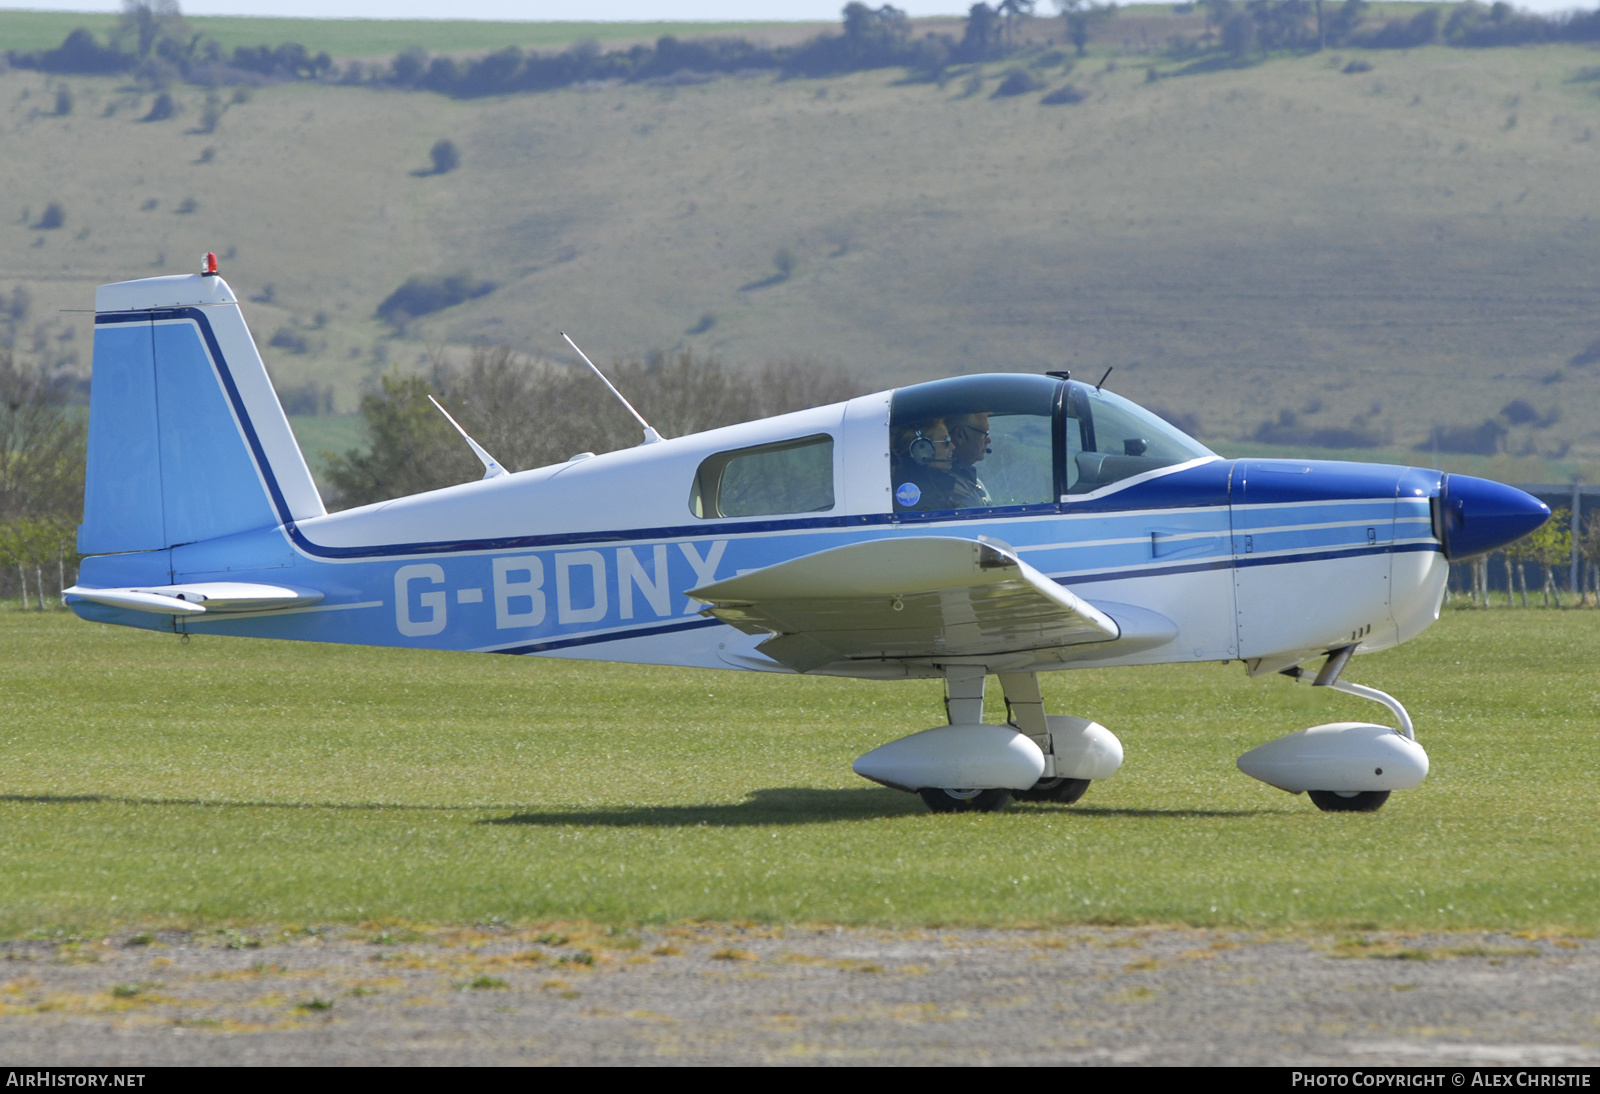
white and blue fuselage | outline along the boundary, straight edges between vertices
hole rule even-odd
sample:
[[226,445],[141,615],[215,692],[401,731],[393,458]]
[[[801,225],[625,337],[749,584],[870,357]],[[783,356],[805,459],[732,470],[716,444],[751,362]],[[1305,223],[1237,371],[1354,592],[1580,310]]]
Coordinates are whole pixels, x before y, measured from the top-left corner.
[[[1065,378],[1011,375],[950,379],[330,514],[325,510],[228,286],[215,276],[154,278],[99,290],[82,565],[69,605],[85,619],[164,630],[309,641],[585,658],[682,666],[818,672],[866,677],[950,676],[952,664],[995,674],[1095,665],[1244,660],[1259,672],[1288,667],[1329,651],[1375,652],[1411,638],[1438,617],[1450,558],[1475,554],[1522,535],[1545,518],[1544,506],[1505,486],[1434,471],[1371,464],[1220,458],[1127,401]],[[859,648],[802,662],[778,660],[756,648],[783,628],[737,628],[692,592],[848,545],[932,537],[1000,544],[1010,561],[1071,592],[1116,640],[1075,643],[996,637],[992,615],[972,620],[989,637],[941,658],[942,632],[922,651]],[[920,459],[924,435],[964,421],[984,424],[992,448],[968,476],[986,483],[959,505],[936,502],[938,463]],[[226,589],[283,589],[285,599],[228,600]],[[971,606],[940,593],[950,634]]]

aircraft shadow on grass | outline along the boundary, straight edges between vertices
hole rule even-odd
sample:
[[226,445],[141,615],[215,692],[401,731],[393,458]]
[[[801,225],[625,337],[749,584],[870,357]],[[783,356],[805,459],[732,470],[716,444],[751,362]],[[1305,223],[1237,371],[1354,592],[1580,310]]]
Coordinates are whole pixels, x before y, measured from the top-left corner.
[[[924,813],[917,798],[880,788],[829,790],[806,788],[778,788],[753,791],[743,803],[619,808],[609,810],[526,812],[476,822],[482,824],[564,826],[622,826],[667,827],[777,825],[877,818]],[[506,809],[507,805],[482,803],[418,804],[388,802],[266,801],[136,797],[102,794],[0,794],[0,803],[47,805],[93,804],[184,807],[314,809],[365,811],[391,810],[474,811]]]
[[[918,798],[895,791],[875,788],[848,789],[772,788],[753,791],[740,803],[626,808],[580,811],[525,812],[478,822],[496,825],[628,827],[721,827],[770,826],[927,815]],[[1237,818],[1254,816],[1269,810],[1194,810],[1118,809],[1074,807],[1070,813],[1096,817],[1157,818]]]
[[[753,791],[740,803],[620,808],[584,811],[522,812],[475,822],[492,825],[623,827],[731,827],[788,825],[926,815],[917,798],[887,789],[770,788]],[[325,809],[361,811],[399,810],[468,811],[497,808],[482,804],[418,804],[383,802],[282,802],[130,797],[110,795],[0,794],[0,803],[48,805],[95,804],[227,808]],[[1047,809],[1085,817],[1141,819],[1234,819],[1268,815],[1282,810],[1141,809],[1045,805]]]
[[496,825],[630,827],[724,827],[769,826],[874,819],[926,813],[917,797],[879,788],[831,789],[791,788],[756,789],[739,803],[630,807],[582,811],[554,810],[538,812],[529,811],[478,822]]
[[363,811],[402,810],[453,811],[505,808],[501,806],[482,804],[418,804],[387,802],[267,801],[167,798],[146,798],[100,794],[55,795],[47,794],[0,794],[0,803],[12,803],[50,805],[94,804],[220,808],[279,809],[321,809]]

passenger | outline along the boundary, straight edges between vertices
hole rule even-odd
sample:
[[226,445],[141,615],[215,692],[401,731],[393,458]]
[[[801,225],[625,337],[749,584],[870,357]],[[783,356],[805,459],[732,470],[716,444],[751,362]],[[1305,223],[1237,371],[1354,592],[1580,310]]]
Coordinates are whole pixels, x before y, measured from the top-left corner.
[[990,431],[988,413],[976,412],[958,416],[952,420],[951,436],[955,446],[951,472],[956,481],[955,508],[983,507],[991,504],[990,497],[979,476],[975,465],[984,459],[989,452]]
[[895,505],[897,510],[942,510],[957,508],[958,482],[951,469],[955,445],[944,419],[932,419],[917,425],[896,430],[891,446]]

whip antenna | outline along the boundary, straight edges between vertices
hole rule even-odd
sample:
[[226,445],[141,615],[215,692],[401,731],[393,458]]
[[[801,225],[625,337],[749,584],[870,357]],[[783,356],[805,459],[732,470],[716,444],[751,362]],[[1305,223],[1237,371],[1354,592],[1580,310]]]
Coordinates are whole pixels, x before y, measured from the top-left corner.
[[574,350],[588,367],[593,371],[643,428],[644,435],[643,444],[649,444],[662,440],[661,436],[639,413],[614,385],[583,352],[570,337],[563,332],[558,332]]

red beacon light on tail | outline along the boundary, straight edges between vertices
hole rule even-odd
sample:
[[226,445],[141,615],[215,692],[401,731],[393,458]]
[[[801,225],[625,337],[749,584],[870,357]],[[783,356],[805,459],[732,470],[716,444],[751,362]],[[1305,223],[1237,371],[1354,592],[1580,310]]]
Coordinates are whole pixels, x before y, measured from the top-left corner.
[[201,275],[208,277],[217,275],[218,271],[217,255],[213,252],[208,252],[203,255],[201,263]]

